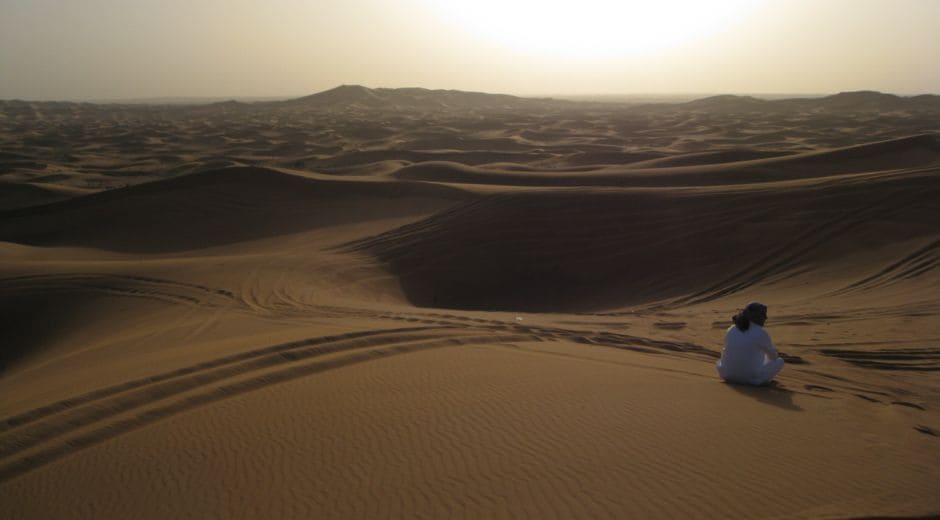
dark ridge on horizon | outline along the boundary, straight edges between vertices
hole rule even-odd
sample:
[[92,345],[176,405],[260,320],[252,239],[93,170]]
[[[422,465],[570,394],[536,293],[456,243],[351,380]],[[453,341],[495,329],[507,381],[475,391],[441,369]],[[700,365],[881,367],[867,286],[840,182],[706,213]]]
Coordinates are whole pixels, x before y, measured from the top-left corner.
[[658,104],[646,106],[667,107],[681,107],[696,110],[706,110],[724,112],[764,112],[809,111],[815,110],[833,112],[854,111],[858,112],[904,110],[940,110],[940,96],[933,94],[925,94],[914,96],[900,96],[893,94],[867,90],[848,91],[822,97],[800,98],[762,99],[754,96],[730,95],[717,95],[678,104]]
[[343,105],[348,106],[355,105],[364,107],[381,108],[392,106],[432,109],[490,107],[528,107],[546,103],[557,104],[572,104],[576,102],[547,98],[539,98],[523,97],[506,94],[490,93],[457,90],[431,89],[416,87],[394,88],[370,88],[359,85],[341,85],[335,88],[283,102],[292,105],[309,105],[320,106]]
[[[922,94],[905,96],[868,90],[848,91],[819,96],[775,95],[768,100],[755,95],[719,94],[684,101],[680,100],[643,102],[620,99],[616,96],[538,97],[448,89],[430,89],[418,87],[378,88],[344,84],[327,90],[300,97],[241,97],[225,98],[171,97],[102,101],[54,101],[0,100],[0,109],[6,110],[34,106],[139,107],[168,107],[179,109],[198,107],[241,107],[300,106],[320,108],[336,107],[433,109],[474,108],[530,108],[540,106],[576,106],[580,104],[609,105],[640,109],[676,108],[697,110],[730,111],[776,111],[820,109],[830,111],[859,110],[940,110],[940,94]],[[644,95],[648,97],[679,98],[684,96],[661,95]]]

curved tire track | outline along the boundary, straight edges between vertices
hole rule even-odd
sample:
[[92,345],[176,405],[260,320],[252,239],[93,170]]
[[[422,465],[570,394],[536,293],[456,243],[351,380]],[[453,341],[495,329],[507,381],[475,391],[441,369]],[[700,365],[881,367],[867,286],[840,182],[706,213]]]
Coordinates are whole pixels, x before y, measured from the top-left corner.
[[14,292],[36,290],[46,293],[61,291],[85,291],[102,293],[109,296],[124,296],[150,299],[179,304],[202,306],[222,306],[229,305],[235,301],[235,295],[228,291],[200,285],[148,277],[97,273],[58,273],[56,274],[10,277],[0,279],[0,291]]
[[[145,384],[138,390],[128,393],[120,391],[112,398],[98,399],[72,414],[52,415],[49,419],[7,436],[2,445],[2,455],[10,460],[0,465],[0,482],[12,479],[26,472],[82,449],[105,441],[170,416],[231,397],[328,370],[388,356],[450,346],[519,341],[543,341],[540,336],[515,334],[496,335],[492,334],[480,335],[472,331],[447,337],[400,334],[332,341],[314,337],[312,346],[300,341],[272,352],[263,354],[247,361],[209,371],[194,369],[184,375],[174,374],[165,377],[163,383]],[[330,354],[353,352],[339,357],[302,363],[308,360]],[[213,384],[239,376],[249,377],[217,386]],[[74,433],[71,437],[46,446],[42,444]],[[190,394],[169,402],[161,404],[184,393]],[[89,431],[96,423],[104,423]],[[134,413],[128,417],[120,417],[128,413]]]
[[379,335],[414,332],[444,327],[409,327],[402,328],[361,331],[301,340],[274,345],[222,357],[150,376],[103,388],[74,397],[62,400],[12,416],[0,421],[0,434],[29,423],[66,410],[149,385],[161,383],[176,378],[271,354],[290,350],[295,348],[362,338]]

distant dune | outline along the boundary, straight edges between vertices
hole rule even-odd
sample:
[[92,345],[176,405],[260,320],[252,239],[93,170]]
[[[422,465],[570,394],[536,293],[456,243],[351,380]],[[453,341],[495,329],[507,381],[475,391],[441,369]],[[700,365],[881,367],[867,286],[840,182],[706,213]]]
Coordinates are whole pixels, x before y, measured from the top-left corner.
[[[190,105],[0,102],[0,499],[4,518],[370,518],[374,517],[563,518],[805,518],[930,517],[938,515],[940,412],[940,110],[939,97],[850,92],[810,100],[717,96],[687,102],[634,104],[564,101],[446,90],[369,88],[349,84],[299,99]],[[714,369],[731,316],[752,299],[770,305],[767,327],[787,364],[773,386],[756,388],[721,383]]]
[[343,85],[330,90],[287,101],[287,105],[300,106],[341,107],[357,106],[386,109],[393,108],[408,108],[431,109],[534,107],[547,104],[564,105],[566,101],[557,100],[524,98],[510,95],[450,90],[432,90],[421,88],[399,88],[395,89],[385,88],[372,89],[357,85]]
[[768,100],[747,96],[724,95],[709,97],[684,103],[684,108],[695,110],[734,111],[815,111],[836,113],[845,112],[880,112],[898,110],[912,110],[935,111],[940,107],[940,95],[925,95],[906,97],[872,91],[853,91],[816,98],[788,98]]
[[[936,165],[940,160],[940,140],[930,134],[883,142],[782,156],[778,154],[740,151],[684,155],[629,164],[627,168],[611,166],[591,171],[542,171],[472,167],[450,162],[426,162],[406,166],[392,173],[396,178],[410,180],[441,181],[464,184],[512,185],[523,186],[589,186],[634,187],[706,186],[808,179],[834,175],[872,172],[881,170]],[[753,158],[770,154],[770,158]]]

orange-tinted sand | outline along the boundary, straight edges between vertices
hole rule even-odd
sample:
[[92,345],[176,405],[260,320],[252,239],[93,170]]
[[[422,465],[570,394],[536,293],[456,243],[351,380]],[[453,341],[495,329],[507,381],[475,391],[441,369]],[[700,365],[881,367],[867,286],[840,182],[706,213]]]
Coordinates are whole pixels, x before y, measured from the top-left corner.
[[[527,99],[450,91],[344,87],[287,102],[193,106],[101,105],[0,101],[0,506],[3,518],[172,518],[567,517],[839,518],[940,515],[940,136],[940,104],[934,96],[906,98],[861,92],[810,100],[764,101],[725,95],[684,104],[637,106]],[[788,363],[773,387],[747,388],[721,383],[713,368],[735,309],[756,298],[770,306],[769,331]]]

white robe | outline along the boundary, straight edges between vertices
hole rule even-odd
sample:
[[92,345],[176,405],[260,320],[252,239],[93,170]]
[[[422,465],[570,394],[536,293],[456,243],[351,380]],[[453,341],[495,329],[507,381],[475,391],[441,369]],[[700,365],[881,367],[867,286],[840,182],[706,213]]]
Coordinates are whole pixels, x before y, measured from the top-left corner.
[[783,359],[779,358],[775,347],[769,335],[764,328],[755,323],[751,323],[747,331],[742,331],[733,325],[727,329],[724,342],[721,358],[716,364],[719,376],[729,382],[756,385],[764,384],[772,380],[783,367],[784,363]]

